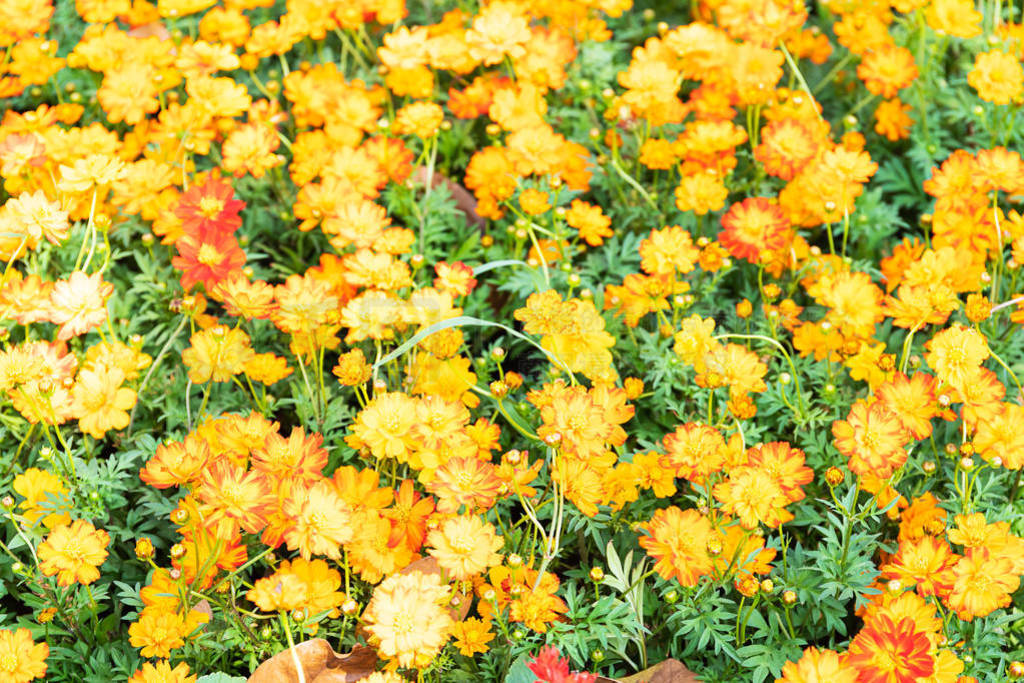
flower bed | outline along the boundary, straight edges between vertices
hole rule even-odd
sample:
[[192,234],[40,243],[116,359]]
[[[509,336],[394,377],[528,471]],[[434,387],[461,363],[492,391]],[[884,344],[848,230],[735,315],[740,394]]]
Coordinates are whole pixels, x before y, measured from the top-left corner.
[[1024,26],[1016,4],[987,0],[800,3],[788,0],[408,2],[401,0],[0,0],[0,258],[2,439],[0,681],[339,682],[451,681],[960,682],[1022,679],[1024,372],[1024,163],[1017,123],[1024,96]]

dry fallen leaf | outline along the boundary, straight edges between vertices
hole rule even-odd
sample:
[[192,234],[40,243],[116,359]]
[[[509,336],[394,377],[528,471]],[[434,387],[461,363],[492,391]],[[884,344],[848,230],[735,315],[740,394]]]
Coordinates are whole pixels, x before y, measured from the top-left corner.
[[616,682],[611,679],[598,678],[599,683],[700,683],[700,679],[677,660],[669,659],[638,673],[624,678]]
[[378,658],[373,648],[356,645],[349,654],[337,655],[326,639],[310,639],[296,645],[294,656],[291,648],[287,648],[262,663],[248,679],[247,683],[298,683],[299,679],[295,666],[295,658],[297,657],[307,683],[354,683],[374,672]]

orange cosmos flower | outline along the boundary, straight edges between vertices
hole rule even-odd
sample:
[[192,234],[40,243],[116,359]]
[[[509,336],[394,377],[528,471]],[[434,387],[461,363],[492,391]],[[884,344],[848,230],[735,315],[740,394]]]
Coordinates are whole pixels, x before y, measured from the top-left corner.
[[814,159],[821,148],[821,144],[812,127],[811,123],[793,118],[785,118],[768,123],[762,130],[761,141],[754,150],[754,157],[763,164],[766,172],[783,180],[790,181]]
[[218,173],[214,172],[207,175],[201,184],[191,185],[178,199],[173,213],[182,221],[182,229],[186,234],[198,235],[218,232],[233,233],[243,224],[239,213],[245,206],[245,202],[233,198],[233,189],[230,182],[221,178]]
[[525,44],[531,39],[529,24],[520,6],[510,2],[495,2],[485,7],[475,18],[471,29],[466,32],[465,40],[469,48],[469,53],[472,58],[488,66],[501,62],[506,55],[514,60],[526,54]]
[[204,470],[197,492],[198,499],[203,502],[203,523],[217,539],[228,540],[237,534],[239,528],[249,533],[258,533],[265,525],[268,506],[275,502],[276,498],[265,475],[258,471],[248,471],[225,460],[220,460]]
[[790,502],[796,502],[804,498],[802,487],[813,481],[813,470],[805,466],[805,453],[785,442],[773,442],[753,447],[747,451],[747,466],[763,470],[768,473],[783,491]]
[[651,275],[666,275],[685,274],[693,271],[700,257],[700,250],[693,243],[692,235],[679,226],[669,226],[662,229],[651,230],[650,236],[641,241],[639,251],[641,258],[641,270]]
[[372,368],[367,362],[362,350],[357,348],[340,355],[337,365],[331,370],[341,384],[345,386],[356,386],[364,384],[371,378]]
[[248,335],[240,329],[219,325],[193,334],[190,339],[191,346],[182,353],[182,360],[188,369],[189,379],[195,384],[202,384],[209,381],[220,382],[230,381],[232,376],[242,373],[246,364],[254,355]]
[[91,584],[99,578],[100,574],[98,567],[104,563],[108,554],[106,549],[110,541],[109,535],[103,529],[97,529],[86,520],[75,520],[69,525],[62,526],[53,530],[40,545],[37,552],[42,573],[47,576],[57,576],[58,585],[66,587],[78,582],[84,585]]
[[847,662],[859,672],[858,681],[877,683],[915,683],[931,675],[934,670],[934,660],[930,654],[932,646],[927,634],[916,630],[914,622],[910,617],[901,618],[897,623],[887,615],[879,614],[870,620],[850,644]]
[[123,122],[129,125],[136,125],[143,121],[147,115],[157,112],[160,108],[160,103],[157,98],[159,91],[157,76],[158,72],[155,67],[144,62],[128,62],[107,72],[100,87],[96,93],[96,97],[111,123]]
[[94,367],[84,368],[78,374],[72,392],[74,403],[72,409],[73,413],[79,420],[79,429],[97,439],[103,438],[106,432],[112,429],[119,430],[127,427],[130,417],[127,411],[135,406],[137,397],[136,392],[121,385],[125,380],[125,373],[119,368],[99,364]]
[[197,675],[190,675],[189,667],[185,662],[181,662],[172,668],[168,661],[159,661],[155,664],[148,662],[143,663],[140,669],[136,670],[128,683],[195,683]]
[[107,319],[106,301],[113,294],[114,288],[113,284],[104,282],[101,273],[87,275],[81,271],[74,271],[67,280],[59,280],[54,285],[50,297],[50,320],[61,326],[56,337],[61,341],[66,341],[104,323]]
[[252,281],[241,271],[236,271],[225,279],[217,283],[211,292],[211,296],[221,301],[226,311],[230,315],[244,318],[248,320],[269,318],[273,312],[275,307],[273,302],[274,288],[266,282],[261,280]]
[[602,208],[574,198],[565,216],[566,222],[572,227],[577,229],[580,237],[590,246],[598,246],[602,244],[604,238],[612,236],[611,219],[604,214]]
[[931,595],[947,597],[953,586],[954,578],[953,568],[959,558],[944,540],[929,536],[924,536],[916,540],[901,541],[898,551],[887,563],[881,566],[883,580],[899,580],[902,586],[907,588],[916,586],[917,593],[923,597]]
[[60,165],[61,179],[58,184],[58,189],[62,192],[74,194],[84,194],[94,189],[98,191],[103,190],[124,176],[127,172],[124,164],[121,160],[107,154],[92,154],[85,158],[75,160],[71,166]]
[[456,647],[460,653],[467,657],[472,657],[478,653],[485,653],[490,649],[488,643],[494,639],[495,635],[490,629],[490,621],[471,617],[454,624],[450,630]]
[[723,511],[738,518],[743,529],[755,529],[760,522],[771,528],[776,528],[781,524],[794,519],[792,514],[784,509],[790,501],[785,492],[769,473],[757,467],[741,466],[730,471],[727,479],[715,485],[713,491],[715,499],[722,503]]
[[922,439],[928,437],[932,432],[931,420],[939,414],[937,407],[935,391],[935,378],[926,373],[918,372],[909,378],[901,372],[897,372],[892,379],[877,387],[875,394],[882,404],[898,417],[901,424],[914,439]]
[[221,282],[242,269],[247,257],[232,234],[213,231],[208,231],[195,234],[186,234],[175,242],[175,247],[178,253],[172,260],[172,267],[182,271],[181,284],[186,291],[201,282],[208,291],[212,290]]
[[369,643],[377,648],[380,655],[402,667],[424,668],[439,654],[449,637],[449,630],[454,623],[446,606],[450,589],[441,583],[440,575],[414,571],[407,574],[397,574],[388,578],[374,589],[373,595],[362,616]]
[[897,98],[893,98],[880,103],[875,110],[875,132],[894,142],[909,137],[914,121],[908,114],[914,109],[910,105],[906,105]]
[[958,324],[938,332],[926,344],[925,360],[935,371],[939,379],[958,389],[962,389],[969,374],[988,358],[990,354],[986,338],[976,330]]
[[276,431],[269,432],[261,445],[253,449],[251,456],[251,469],[264,473],[274,481],[298,479],[312,483],[318,480],[328,461],[328,451],[322,447],[323,438],[321,434],[314,433],[307,436],[302,427],[293,428],[287,439]]
[[887,99],[895,97],[899,90],[911,84],[918,77],[918,70],[911,52],[905,48],[890,44],[873,49],[865,55],[857,69],[857,74],[869,92]]
[[29,245],[37,244],[43,237],[53,244],[58,244],[67,238],[70,227],[67,211],[63,211],[60,204],[49,200],[42,191],[38,190],[31,194],[24,193],[7,201],[4,206],[13,220],[27,236]]
[[683,175],[674,192],[676,207],[681,211],[693,211],[695,215],[702,216],[711,211],[717,211],[724,207],[728,194],[728,190],[721,178],[715,171],[709,170]]
[[494,465],[480,460],[474,457],[453,457],[437,469],[432,480],[426,484],[426,489],[438,497],[437,508],[439,512],[453,513],[458,511],[464,504],[469,511],[487,510],[493,507],[502,484],[497,475]]
[[689,423],[679,426],[676,430],[663,438],[662,443],[666,453],[664,463],[667,467],[674,468],[677,476],[699,484],[712,473],[720,470],[725,463],[722,453],[725,447],[725,439],[719,431],[709,426],[695,423]]
[[412,134],[423,139],[429,138],[436,134],[444,118],[444,110],[436,103],[419,101],[405,106],[396,112],[396,116],[393,127],[394,132],[399,135]]
[[477,281],[473,276],[473,270],[461,261],[450,264],[446,261],[440,261],[434,266],[437,276],[434,280],[434,286],[440,292],[449,294],[454,298],[468,295],[477,285]]
[[428,553],[437,559],[439,566],[452,577],[458,580],[468,580],[501,562],[501,555],[496,552],[504,546],[503,538],[497,535],[494,526],[474,515],[466,515],[449,519],[441,523],[440,527],[428,533],[427,542],[430,547]]
[[14,478],[12,487],[16,493],[25,498],[18,506],[22,511],[23,516],[33,525],[41,519],[43,524],[50,529],[70,523],[71,519],[64,511],[70,509],[71,503],[68,491],[61,479],[48,471],[35,468],[29,468]]
[[766,252],[779,250],[786,246],[791,236],[790,224],[783,210],[775,203],[764,197],[752,197],[732,205],[721,220],[723,231],[719,233],[719,241],[734,257],[745,259],[751,263],[757,263]]
[[1011,604],[1011,596],[1018,588],[1020,584],[1019,572],[1011,559],[984,548],[968,550],[965,556],[960,559],[953,568],[954,581],[951,592],[945,600],[946,604],[955,611],[960,620],[970,622],[976,617],[985,617],[997,609],[1007,607]]
[[302,558],[298,558],[292,561],[284,560],[271,576],[259,579],[246,594],[246,598],[255,603],[261,610],[266,612],[305,609],[310,616],[325,612],[335,619],[340,613],[338,608],[345,600],[345,595],[339,591],[341,584],[341,575],[337,570],[330,568],[326,561],[319,559],[309,561]]
[[186,621],[184,617],[174,612],[144,612],[137,621],[129,627],[130,642],[133,647],[140,648],[140,654],[144,657],[168,657],[172,651],[184,646],[186,637],[194,630],[195,626]]
[[974,442],[975,448],[982,458],[988,462],[995,464],[997,458],[1002,466],[1012,470],[1020,470],[1024,465],[1024,431],[1020,427],[1024,418],[1024,407],[1013,403],[998,403],[998,412],[979,422]]
[[415,490],[413,481],[405,479],[395,494],[393,506],[383,511],[383,515],[391,522],[391,530],[387,544],[392,547],[403,544],[414,552],[418,552],[426,537],[428,520],[435,510],[435,500],[429,496],[425,497]]
[[710,574],[714,564],[708,553],[707,545],[714,533],[710,521],[695,510],[684,510],[673,506],[666,509],[657,511],[645,527],[649,535],[640,537],[639,543],[655,561],[654,569],[665,579],[676,578],[683,587],[695,586],[701,577]]
[[858,683],[858,671],[847,663],[846,658],[831,650],[820,650],[814,647],[809,647],[804,650],[802,657],[796,662],[787,662],[783,667],[781,672],[782,676],[774,683]]
[[417,556],[404,544],[388,545],[390,525],[379,510],[367,509],[358,509],[353,513],[352,524],[355,531],[353,539],[345,545],[351,568],[367,583],[376,583],[409,565]]
[[233,130],[222,146],[223,168],[237,177],[241,177],[248,173],[258,179],[263,177],[266,171],[283,163],[284,157],[275,153],[280,143],[277,132],[272,126],[261,123],[248,123]]
[[908,436],[896,415],[879,402],[858,401],[851,409],[846,420],[837,421],[831,426],[836,448],[849,459],[849,469],[856,475],[873,475],[885,480],[906,461],[907,454],[904,448]]
[[178,486],[198,480],[212,456],[209,446],[205,441],[193,434],[185,436],[184,442],[173,442],[169,444],[159,444],[154,455],[146,464],[140,472],[140,479],[149,485],[160,489]]
[[401,462],[406,462],[415,445],[413,429],[417,419],[416,414],[417,400],[401,392],[387,392],[376,396],[357,416],[350,429],[350,434],[344,438],[350,447],[357,449],[365,449],[377,459],[394,458]]
[[285,504],[285,512],[294,520],[293,525],[284,532],[284,539],[289,550],[299,550],[303,558],[308,559],[314,554],[323,555],[335,560],[341,558],[341,545],[351,540],[353,533],[351,526],[351,512],[349,507],[340,497],[328,481],[323,480],[307,490],[298,484]]
[[510,602],[509,617],[511,621],[522,622],[527,628],[544,634],[548,629],[548,625],[568,611],[567,605],[555,595],[559,587],[559,581],[556,575],[550,572],[544,572],[538,580],[536,571],[525,569],[525,583],[519,584],[520,592]]
[[[1018,152],[999,146],[992,149],[977,151],[977,166],[987,182],[993,187],[1001,191],[1015,194],[1024,183],[1024,161]],[[1015,212],[1011,211],[1008,217],[1013,220],[1008,231],[1015,235],[1020,235],[1020,215]],[[939,250],[936,255],[943,252]],[[958,290],[963,291],[962,286]]]
[[998,105],[1005,105],[1010,103],[1024,91],[1024,69],[1015,55],[999,50],[979,53],[975,59],[974,67],[968,74],[968,83],[977,91],[980,98]]
[[12,683],[26,683],[34,679],[43,677],[47,669],[46,659],[50,652],[49,647],[45,642],[37,644],[32,639],[31,633],[28,629],[20,628],[16,630],[0,629],[0,675]]

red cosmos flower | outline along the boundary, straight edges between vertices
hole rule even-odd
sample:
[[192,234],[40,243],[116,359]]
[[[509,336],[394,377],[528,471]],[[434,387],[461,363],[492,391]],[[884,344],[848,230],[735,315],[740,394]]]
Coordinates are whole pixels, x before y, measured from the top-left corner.
[[422,497],[420,493],[416,492],[412,480],[403,481],[395,496],[393,506],[383,511],[383,515],[391,522],[391,531],[388,541],[388,547],[393,548],[403,542],[412,552],[418,552],[426,537],[428,519],[435,509],[435,501],[431,496]]
[[752,263],[757,263],[765,252],[778,250],[785,247],[790,237],[790,223],[782,209],[764,197],[752,197],[731,206],[721,220],[723,230],[719,235],[719,241],[735,258],[743,258]]
[[561,658],[557,648],[549,646],[541,649],[533,660],[527,663],[528,668],[538,677],[537,683],[595,683],[596,675],[591,673],[579,672],[570,673],[568,659]]
[[172,266],[182,271],[181,282],[186,292],[196,284],[201,282],[208,292],[217,284],[225,280],[232,274],[240,271],[246,262],[246,254],[239,246],[233,234],[215,231],[204,232],[197,235],[187,234],[178,240],[175,245],[179,254],[172,259]]
[[202,184],[194,185],[184,192],[180,197],[174,214],[183,221],[183,231],[194,236],[206,232],[215,232],[232,233],[243,224],[239,213],[245,206],[245,202],[233,198],[233,189],[231,183],[221,178],[217,174],[211,173]]
[[870,620],[850,644],[847,662],[859,671],[858,683],[913,683],[931,676],[934,672],[935,662],[929,652],[931,644],[926,634],[915,630],[914,621],[908,617],[901,618],[897,625],[888,615],[879,614]]

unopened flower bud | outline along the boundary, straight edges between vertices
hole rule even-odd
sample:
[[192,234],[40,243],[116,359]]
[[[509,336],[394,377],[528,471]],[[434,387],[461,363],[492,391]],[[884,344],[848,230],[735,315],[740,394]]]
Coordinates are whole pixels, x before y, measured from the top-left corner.
[[151,558],[155,551],[152,541],[146,537],[141,537],[136,542],[134,551],[137,558],[141,560],[147,560]]
[[603,581],[605,575],[603,570],[600,566],[595,566],[590,570],[589,575],[591,580],[596,583],[599,583]]
[[785,605],[794,605],[797,601],[797,595],[795,591],[791,590],[785,590],[782,595],[782,599]]
[[833,487],[837,486],[843,482],[845,475],[842,470],[836,467],[831,467],[826,471],[825,476],[826,482]]

